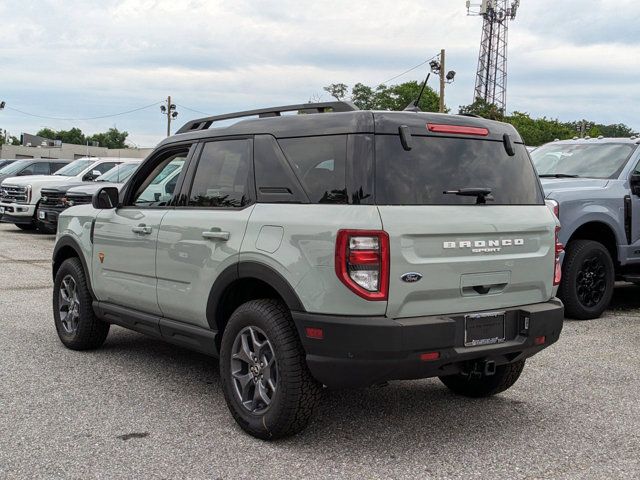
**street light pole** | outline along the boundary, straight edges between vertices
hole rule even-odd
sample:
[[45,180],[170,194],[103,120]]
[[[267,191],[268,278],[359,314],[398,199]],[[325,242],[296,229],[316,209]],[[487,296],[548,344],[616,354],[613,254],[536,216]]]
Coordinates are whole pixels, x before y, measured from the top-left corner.
[[161,105],[160,108],[161,113],[167,116],[167,137],[171,136],[171,121],[175,119],[178,115],[178,112],[176,110],[176,105],[171,102],[171,96],[168,95],[166,105]]

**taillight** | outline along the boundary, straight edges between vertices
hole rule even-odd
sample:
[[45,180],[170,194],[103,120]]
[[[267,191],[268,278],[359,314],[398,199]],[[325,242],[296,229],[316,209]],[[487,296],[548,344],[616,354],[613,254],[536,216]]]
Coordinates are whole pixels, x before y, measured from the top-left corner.
[[546,200],[547,205],[553,212],[557,219],[559,219],[559,204],[557,201],[553,200]]
[[349,230],[339,230],[337,236],[335,258],[335,268],[337,276],[348,288],[361,297],[373,301],[383,301],[388,299],[389,275],[389,238],[387,233],[383,231]]
[[564,246],[559,240],[559,235],[560,227],[556,225],[555,232],[555,257],[554,278],[553,285],[557,286],[561,283],[562,274],[560,258],[561,253],[564,251]]

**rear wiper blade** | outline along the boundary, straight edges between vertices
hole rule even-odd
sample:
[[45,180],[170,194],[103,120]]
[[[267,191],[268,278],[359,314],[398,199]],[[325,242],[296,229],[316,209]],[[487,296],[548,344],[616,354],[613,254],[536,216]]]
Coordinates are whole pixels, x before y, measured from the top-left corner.
[[477,197],[477,204],[484,204],[488,201],[493,201],[492,190],[491,188],[463,188],[461,189],[444,191],[443,194],[448,195],[468,196]]
[[558,173],[554,174],[542,174],[538,176],[541,178],[579,178],[579,176],[577,175],[569,174]]

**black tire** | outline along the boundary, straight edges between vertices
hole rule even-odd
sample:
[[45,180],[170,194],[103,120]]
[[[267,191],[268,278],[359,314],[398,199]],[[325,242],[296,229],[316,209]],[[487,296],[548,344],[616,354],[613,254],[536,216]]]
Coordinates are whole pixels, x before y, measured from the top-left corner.
[[[95,316],[92,305],[92,297],[87,285],[85,273],[81,262],[76,256],[66,260],[62,263],[55,277],[53,292],[53,310],[55,326],[61,342],[68,348],[75,350],[85,350],[99,348],[106,339],[111,325],[102,321]],[[61,289],[65,291],[64,282],[70,282],[69,278],[74,279],[77,302],[69,302],[77,305],[77,321],[73,322],[76,328],[70,328],[70,321],[63,319],[64,312],[60,312],[66,301],[62,298]]]
[[[240,306],[232,315],[225,329],[222,341],[220,356],[220,371],[224,395],[228,406],[234,418],[241,428],[254,437],[266,440],[282,438],[293,435],[303,430],[311,419],[314,408],[319,399],[322,387],[311,375],[306,364],[305,354],[289,311],[282,303],[269,299],[249,301]],[[258,330],[263,341],[268,340],[270,349],[276,362],[277,380],[273,383],[277,386],[272,392],[271,403],[267,406],[263,404],[264,412],[257,408],[252,411],[242,403],[238,389],[240,384],[232,375],[237,366],[242,364],[243,360],[234,359],[235,363],[232,367],[232,356],[234,349],[248,329],[252,332]],[[247,391],[251,392],[251,386],[255,390],[258,385],[255,380],[251,380]]]
[[31,223],[29,224],[15,224],[18,228],[24,231],[32,231],[36,229],[36,225],[35,225]]
[[[563,273],[558,295],[563,301],[565,308],[565,316],[572,319],[583,320],[594,319],[600,317],[610,303],[613,293],[615,282],[615,269],[610,253],[605,246],[598,242],[587,240],[576,240],[569,243],[566,248],[566,252],[563,264]],[[602,273],[602,279],[595,277],[585,280],[584,268]],[[589,290],[589,285],[601,285],[601,292],[585,294],[583,289]],[[586,266],[586,262],[593,262],[597,262],[597,267]],[[592,288],[599,290],[600,286]]]
[[447,386],[454,393],[468,397],[479,398],[495,395],[505,391],[515,384],[520,376],[525,364],[524,360],[504,365],[496,367],[495,375],[488,376],[481,374],[470,375],[466,374],[461,374],[439,377],[443,384]]

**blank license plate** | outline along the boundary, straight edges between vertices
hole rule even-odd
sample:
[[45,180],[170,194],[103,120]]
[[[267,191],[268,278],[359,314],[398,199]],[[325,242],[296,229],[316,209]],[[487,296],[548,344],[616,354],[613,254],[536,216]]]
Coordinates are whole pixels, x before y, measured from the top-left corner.
[[37,213],[39,214],[38,215],[39,219],[44,220],[46,217],[46,212],[41,211]]
[[0,207],[0,214],[4,214],[5,208],[6,207]]
[[501,343],[505,341],[505,316],[504,312],[490,312],[492,313],[473,314],[465,316],[465,346],[468,347]]

